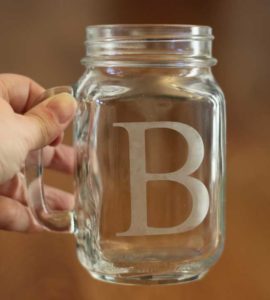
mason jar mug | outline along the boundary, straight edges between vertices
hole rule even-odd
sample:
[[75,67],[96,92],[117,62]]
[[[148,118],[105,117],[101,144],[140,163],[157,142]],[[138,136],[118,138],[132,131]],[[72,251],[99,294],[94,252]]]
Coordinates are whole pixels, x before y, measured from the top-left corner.
[[47,229],[75,233],[79,260],[95,278],[111,282],[131,284],[166,284],[190,281],[201,278],[220,257],[224,241],[224,186],[225,164],[225,106],[223,94],[212,75],[211,68],[216,62],[211,53],[213,35],[211,28],[206,26],[176,25],[105,25],[87,27],[86,56],[82,61],[86,69],[75,87],[60,87],[49,90],[43,97],[61,92],[72,93],[77,100],[78,106],[74,122],[74,147],[76,159],[75,182],[76,205],[73,211],[52,211],[47,207],[42,185],[42,151],[36,152],[36,161],[26,164],[26,172],[30,205],[38,221]]

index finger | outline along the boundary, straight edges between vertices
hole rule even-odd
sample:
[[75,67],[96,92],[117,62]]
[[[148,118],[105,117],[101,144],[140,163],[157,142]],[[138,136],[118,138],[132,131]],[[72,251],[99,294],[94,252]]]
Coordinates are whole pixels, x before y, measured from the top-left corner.
[[25,76],[14,74],[0,74],[0,97],[9,102],[13,109],[17,113],[24,113],[36,104],[36,100],[44,90],[40,85],[31,79]]

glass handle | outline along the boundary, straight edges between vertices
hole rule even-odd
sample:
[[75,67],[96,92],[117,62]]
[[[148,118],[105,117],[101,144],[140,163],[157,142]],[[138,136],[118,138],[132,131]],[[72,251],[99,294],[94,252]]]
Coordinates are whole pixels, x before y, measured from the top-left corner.
[[[74,226],[73,211],[53,211],[48,208],[45,197],[43,179],[43,158],[42,149],[33,151],[28,155],[25,165],[24,172],[27,189],[27,194],[28,205],[37,222],[45,228],[45,229],[53,231],[74,232]],[[37,99],[36,103],[42,102],[44,100],[54,95],[62,93],[68,93],[74,96],[74,89],[70,86],[59,86],[47,90]]]

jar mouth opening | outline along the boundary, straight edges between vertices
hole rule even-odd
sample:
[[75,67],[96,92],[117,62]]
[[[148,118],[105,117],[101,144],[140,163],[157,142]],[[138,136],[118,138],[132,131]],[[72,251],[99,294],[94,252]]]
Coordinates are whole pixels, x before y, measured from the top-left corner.
[[192,25],[162,24],[116,24],[114,25],[102,25],[88,26],[86,29],[86,58],[81,61],[85,64],[128,65],[147,65],[148,63],[152,65],[168,65],[172,66],[176,65],[197,66],[209,66],[213,65],[217,62],[211,55],[213,38],[212,32],[212,28],[208,26]]
[[191,39],[206,39],[211,40],[214,38],[212,34],[212,29],[210,26],[200,25],[193,25],[167,24],[113,24],[109,25],[95,25],[86,27],[86,32],[87,42],[98,42],[126,40],[140,40],[144,39],[157,40],[162,40]]

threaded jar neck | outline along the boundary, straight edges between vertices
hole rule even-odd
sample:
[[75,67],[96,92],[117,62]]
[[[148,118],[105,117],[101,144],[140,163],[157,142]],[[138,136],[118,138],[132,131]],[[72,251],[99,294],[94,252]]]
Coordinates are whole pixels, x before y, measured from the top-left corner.
[[144,65],[175,67],[183,66],[188,67],[206,67],[214,65],[217,61],[212,56],[212,43],[213,37],[211,27],[206,26],[186,25],[99,25],[95,26],[90,26],[86,28],[86,57],[82,60],[83,64],[90,65],[113,66],[146,66]]

